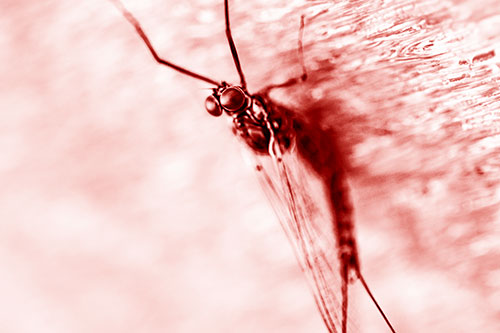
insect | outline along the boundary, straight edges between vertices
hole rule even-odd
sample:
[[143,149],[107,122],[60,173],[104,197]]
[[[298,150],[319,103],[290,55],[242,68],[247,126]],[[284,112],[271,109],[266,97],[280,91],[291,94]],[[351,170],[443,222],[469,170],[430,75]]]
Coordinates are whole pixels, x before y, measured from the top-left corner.
[[[324,136],[322,131],[311,127],[287,108],[270,99],[269,92],[275,88],[290,86],[307,79],[302,57],[303,75],[299,78],[293,78],[283,83],[269,86],[254,95],[247,90],[246,81],[231,32],[228,0],[224,0],[225,32],[235,66],[240,78],[239,85],[217,81],[174,64],[160,57],[136,18],[124,6],[119,0],[110,0],[134,27],[156,61],[183,74],[215,86],[205,102],[206,112],[216,117],[226,114],[232,121],[232,132],[243,141],[257,160],[257,170],[271,200],[278,212],[283,227],[293,246],[296,256],[312,287],[316,303],[328,331],[346,333],[348,329],[348,317],[349,283],[358,280],[362,285],[378,310],[390,330],[396,332],[371,292],[361,272],[353,224],[352,209],[346,175],[342,165],[341,155],[333,144]],[[314,202],[305,188],[310,185],[303,182],[305,172],[300,166],[304,164],[315,172],[321,181],[316,186],[316,191],[324,191],[326,212],[316,209]],[[299,51],[302,52],[301,36],[304,28],[304,16],[300,23]]]

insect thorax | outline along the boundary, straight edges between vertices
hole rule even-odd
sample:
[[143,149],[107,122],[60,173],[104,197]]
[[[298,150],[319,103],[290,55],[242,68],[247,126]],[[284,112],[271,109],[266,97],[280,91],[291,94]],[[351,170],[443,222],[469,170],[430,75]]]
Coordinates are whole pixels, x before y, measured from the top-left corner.
[[293,137],[290,122],[285,117],[273,104],[268,102],[262,95],[254,95],[250,97],[250,102],[247,108],[243,111],[237,114],[233,115],[233,133],[238,136],[255,152],[261,154],[269,154],[271,141],[277,143],[282,153],[290,149]]

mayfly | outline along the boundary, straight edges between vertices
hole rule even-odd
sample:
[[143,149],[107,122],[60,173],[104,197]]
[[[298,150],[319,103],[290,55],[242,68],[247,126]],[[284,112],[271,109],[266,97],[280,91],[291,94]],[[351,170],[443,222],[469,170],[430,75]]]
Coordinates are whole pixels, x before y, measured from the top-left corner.
[[[312,287],[315,301],[324,322],[329,332],[348,332],[348,283],[359,280],[381,315],[391,332],[396,332],[371,292],[361,272],[353,226],[352,207],[345,173],[338,150],[322,134],[321,130],[309,128],[307,123],[295,115],[287,108],[271,100],[269,94],[272,89],[294,85],[308,78],[302,57],[303,76],[270,86],[253,95],[247,90],[246,81],[231,32],[228,0],[224,0],[225,32],[235,66],[240,78],[240,84],[231,84],[217,81],[179,66],[160,57],[136,18],[119,0],[110,0],[133,26],[156,61],[183,74],[210,84],[214,87],[211,95],[206,98],[205,107],[209,114],[216,117],[226,114],[232,119],[232,130],[255,155],[258,162],[256,168],[271,200],[274,204],[283,227],[293,246],[296,256]],[[304,184],[304,171],[300,168],[298,159],[315,172],[321,181],[319,191],[324,190],[329,214],[321,213],[304,188],[311,184]],[[304,27],[304,15],[300,23],[299,51],[302,52],[302,34]]]

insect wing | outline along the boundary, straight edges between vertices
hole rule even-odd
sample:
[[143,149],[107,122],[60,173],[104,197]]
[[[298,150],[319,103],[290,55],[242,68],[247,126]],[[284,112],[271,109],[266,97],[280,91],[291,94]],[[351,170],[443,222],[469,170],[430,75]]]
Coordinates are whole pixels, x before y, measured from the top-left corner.
[[[291,243],[298,261],[312,289],[315,301],[325,324],[330,332],[341,332],[342,322],[342,288],[346,288],[347,281],[343,281],[340,275],[339,262],[336,243],[333,231],[333,215],[329,204],[326,200],[324,185],[305,164],[301,162],[297,154],[292,151],[287,151],[279,158],[252,154],[253,160],[256,164],[257,174],[262,187],[278,216],[281,225]],[[348,326],[352,332],[354,326],[351,322]]]

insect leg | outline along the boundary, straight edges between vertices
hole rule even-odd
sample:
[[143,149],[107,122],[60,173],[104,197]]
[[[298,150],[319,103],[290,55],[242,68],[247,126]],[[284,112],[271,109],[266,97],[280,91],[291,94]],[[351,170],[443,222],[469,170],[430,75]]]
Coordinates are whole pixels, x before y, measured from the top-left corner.
[[266,87],[261,93],[266,94],[270,91],[276,88],[280,88],[289,87],[301,82],[307,81],[307,71],[305,66],[303,46],[303,36],[305,25],[305,16],[301,15],[299,31],[298,42],[298,46],[297,50],[300,63],[301,64],[302,74],[300,77],[291,78],[284,82],[277,84],[273,84]]
[[242,70],[236,47],[232,37],[231,28],[230,30],[229,9],[228,0],[224,0],[225,25],[225,30],[227,39],[231,50],[232,56],[240,78],[240,82],[241,86],[245,91],[246,88],[246,83],[243,71]]
[[307,78],[307,73],[304,60],[303,41],[303,36],[305,25],[304,21],[305,19],[304,15],[301,15],[300,27],[299,29],[298,48],[299,58],[301,63],[302,71],[303,73],[301,77],[301,81],[305,81]]
[[221,83],[209,78],[186,69],[161,58],[155,50],[146,34],[142,28],[139,22],[133,15],[130,11],[126,9],[122,2],[118,0],[110,0],[115,6],[129,22],[129,23],[133,25],[136,31],[141,38],[144,42],[152,55],[156,61],[160,64],[171,68],[181,73],[192,77],[196,79],[201,80],[216,86],[220,86]]

